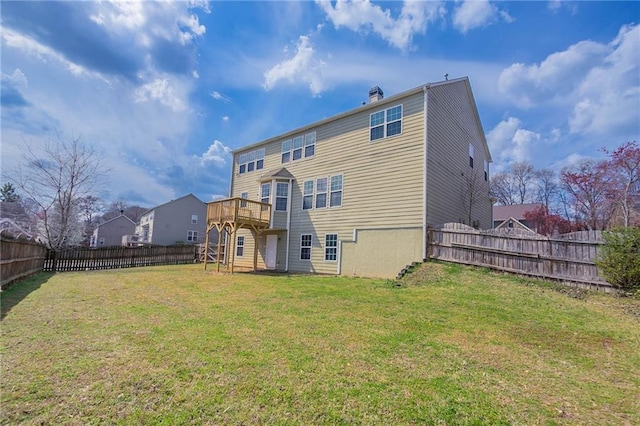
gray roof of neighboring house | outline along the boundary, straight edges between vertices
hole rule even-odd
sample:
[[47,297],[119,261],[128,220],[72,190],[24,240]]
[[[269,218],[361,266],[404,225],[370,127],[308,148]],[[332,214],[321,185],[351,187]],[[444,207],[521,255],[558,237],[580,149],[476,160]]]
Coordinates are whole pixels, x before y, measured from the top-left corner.
[[193,197],[202,202],[201,200],[192,193],[188,194],[178,198],[150,208],[141,214],[141,216],[145,215],[152,211],[161,207],[169,204],[183,199],[189,197]]
[[543,206],[539,203],[533,203],[529,204],[507,205],[493,206],[493,221],[503,221],[511,217],[516,219],[521,220],[525,219],[523,215],[527,212],[535,210],[535,209]]
[[130,222],[135,225],[135,222],[125,215],[124,214],[120,214],[120,215],[116,217],[103,222],[97,225],[96,228],[100,227],[111,222],[119,219],[124,217],[124,218]]

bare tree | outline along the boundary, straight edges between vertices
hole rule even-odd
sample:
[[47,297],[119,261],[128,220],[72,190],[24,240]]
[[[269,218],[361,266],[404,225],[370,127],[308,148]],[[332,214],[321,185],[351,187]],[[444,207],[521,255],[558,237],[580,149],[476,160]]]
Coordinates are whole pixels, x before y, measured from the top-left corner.
[[567,194],[572,207],[577,217],[581,218],[590,229],[605,229],[611,213],[610,204],[607,196],[611,187],[610,178],[607,174],[606,166],[606,162],[597,162],[590,160],[584,160],[573,166],[563,169],[560,175],[560,179]]
[[530,190],[534,182],[536,176],[533,165],[528,162],[516,162],[511,165],[510,170],[515,185],[517,200],[518,204],[523,204],[530,201]]
[[41,220],[40,235],[51,249],[58,250],[80,242],[82,235],[80,200],[90,195],[102,182],[106,174],[104,159],[91,148],[82,143],[79,137],[64,138],[61,134],[56,134],[45,143],[42,151],[37,151],[30,145],[26,146],[23,158],[24,163],[17,166],[11,177],[16,186],[37,204]]
[[490,194],[500,205],[511,205],[516,204],[515,195],[515,186],[511,175],[503,171],[492,176],[490,180]]
[[467,216],[467,224],[475,227],[479,226],[473,222],[473,214],[474,208],[479,202],[487,197],[487,189],[485,185],[484,180],[479,178],[478,174],[475,173],[465,174],[461,195],[464,211]]
[[556,175],[554,171],[550,169],[543,169],[535,173],[536,179],[536,195],[537,201],[542,203],[547,210],[550,210],[551,201],[558,195],[559,187],[556,179]]

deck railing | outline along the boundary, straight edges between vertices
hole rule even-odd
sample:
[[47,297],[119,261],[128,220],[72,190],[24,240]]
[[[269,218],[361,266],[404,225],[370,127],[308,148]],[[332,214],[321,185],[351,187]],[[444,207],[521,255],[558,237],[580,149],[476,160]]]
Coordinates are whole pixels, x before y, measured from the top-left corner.
[[269,226],[271,215],[271,204],[254,201],[242,198],[232,198],[228,199],[214,201],[207,203],[207,220],[209,224],[214,223],[218,223],[222,224],[226,222],[249,223],[265,228]]

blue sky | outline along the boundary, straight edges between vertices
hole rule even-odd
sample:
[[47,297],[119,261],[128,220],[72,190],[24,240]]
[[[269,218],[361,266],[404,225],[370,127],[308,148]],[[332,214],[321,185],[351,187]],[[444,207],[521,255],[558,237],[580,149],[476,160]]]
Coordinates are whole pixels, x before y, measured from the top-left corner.
[[492,173],[508,168],[513,161],[528,160],[538,168],[560,169],[586,157],[602,158],[601,147],[615,148],[625,142],[640,138],[640,2],[490,2],[482,1],[410,2],[336,1],[270,2],[108,2],[1,2],[2,141],[1,163],[4,182],[10,165],[20,160],[25,142],[37,148],[56,132],[80,137],[106,157],[111,169],[108,185],[100,195],[107,200],[123,199],[132,204],[153,206],[192,192],[204,201],[228,195],[232,150],[360,106],[372,86],[379,85],[387,97],[431,81],[469,76],[493,159]]

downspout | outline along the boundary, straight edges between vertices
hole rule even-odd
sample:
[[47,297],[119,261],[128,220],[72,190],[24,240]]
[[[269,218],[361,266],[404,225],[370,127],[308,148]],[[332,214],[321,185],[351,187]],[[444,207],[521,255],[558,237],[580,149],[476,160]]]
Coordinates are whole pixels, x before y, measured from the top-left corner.
[[424,106],[423,104],[424,118],[424,162],[423,199],[423,205],[424,209],[423,214],[423,227],[422,250],[422,256],[423,262],[427,260],[428,217],[427,181],[428,171],[428,96],[430,85],[426,85],[423,87],[424,99]]

